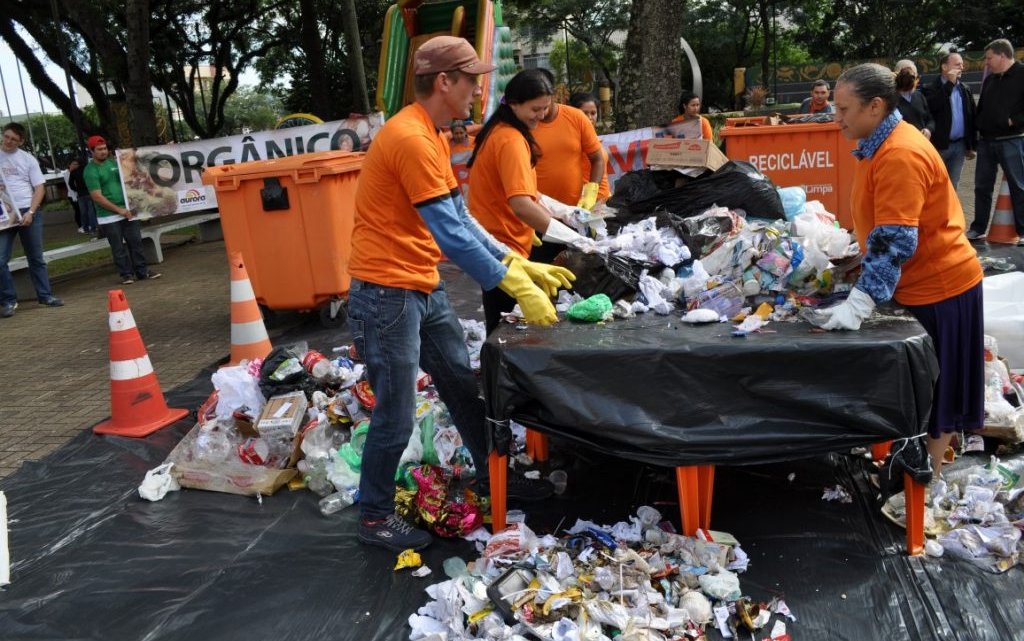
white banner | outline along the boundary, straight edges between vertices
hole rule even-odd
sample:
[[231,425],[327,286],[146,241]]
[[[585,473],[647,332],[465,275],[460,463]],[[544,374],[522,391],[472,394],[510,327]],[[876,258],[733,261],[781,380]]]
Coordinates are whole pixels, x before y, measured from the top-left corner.
[[648,141],[659,138],[701,138],[701,121],[695,121],[673,123],[662,126],[651,127],[604,135],[599,137],[605,149],[608,160],[607,173],[609,183],[613,191],[615,183],[625,173],[644,168],[647,150]]
[[168,215],[218,207],[214,189],[201,182],[202,171],[206,167],[263,160],[330,150],[365,150],[384,122],[384,115],[380,112],[368,115],[352,115],[348,119],[318,124],[259,132],[243,135],[165,145],[117,150],[116,154],[127,206],[141,218]]

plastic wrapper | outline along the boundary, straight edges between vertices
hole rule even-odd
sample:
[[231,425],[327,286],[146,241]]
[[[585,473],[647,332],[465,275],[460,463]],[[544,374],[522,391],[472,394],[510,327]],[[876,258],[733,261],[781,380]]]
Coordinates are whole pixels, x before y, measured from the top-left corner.
[[609,297],[604,294],[599,293],[592,296],[571,306],[567,313],[567,317],[572,320],[583,322],[597,322],[605,320],[609,320],[612,316],[613,305]]
[[516,523],[510,525],[504,530],[493,535],[486,545],[484,552],[484,557],[489,558],[517,555],[535,549],[539,543],[533,531],[523,523]]
[[740,216],[727,208],[721,207],[713,207],[698,215],[681,220],[681,229],[683,238],[693,255],[700,257],[709,254],[720,246],[729,238],[736,236],[745,224],[745,220]]
[[449,494],[451,477],[439,467],[431,465],[423,465],[412,470],[412,474],[418,486],[414,501],[419,517],[432,532],[444,537],[462,536],[478,528],[483,522],[483,515],[478,505],[464,501],[453,501]]
[[1019,563],[1018,545],[1022,532],[1011,524],[1005,523],[989,527],[970,525],[950,531],[938,538],[938,542],[948,555],[966,560],[986,570],[996,573],[1004,572]]

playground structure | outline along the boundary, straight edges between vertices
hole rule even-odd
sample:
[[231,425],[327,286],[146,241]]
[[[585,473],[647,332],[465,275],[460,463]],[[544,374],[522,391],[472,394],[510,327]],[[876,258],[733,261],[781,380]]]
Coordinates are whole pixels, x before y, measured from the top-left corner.
[[436,36],[451,35],[466,38],[474,47],[480,60],[498,66],[494,73],[481,75],[479,79],[483,95],[475,102],[472,117],[479,124],[494,111],[508,81],[516,73],[511,32],[503,23],[500,0],[441,1],[401,0],[387,10],[384,21],[375,106],[389,118],[413,100],[413,57],[420,46]]

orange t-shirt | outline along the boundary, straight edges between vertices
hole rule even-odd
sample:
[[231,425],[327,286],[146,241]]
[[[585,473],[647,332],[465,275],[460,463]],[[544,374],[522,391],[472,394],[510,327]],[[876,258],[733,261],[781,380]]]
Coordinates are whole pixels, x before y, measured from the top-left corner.
[[[701,137],[705,140],[713,140],[713,128],[708,118],[701,116],[699,116],[701,123]],[[672,123],[682,122],[686,117],[681,114],[673,118]]]
[[593,125],[584,113],[577,108],[559,104],[555,119],[549,123],[541,122],[532,133],[540,148],[542,154],[536,164],[537,185],[539,192],[568,205],[575,205],[579,200],[583,185],[589,181],[589,160],[585,174],[579,158],[588,161],[587,156],[603,148]]
[[473,165],[470,169],[468,206],[471,213],[494,237],[525,257],[529,258],[534,230],[513,213],[508,200],[515,196],[526,196],[536,199],[538,190],[535,172],[530,163],[530,145],[517,129],[504,123],[498,123],[491,131],[478,151]]
[[441,253],[431,233],[414,205],[449,193],[458,186],[451,169],[448,142],[422,107],[413,103],[388,120],[375,138],[364,159],[355,192],[355,212],[349,274],[366,282],[430,293],[440,283],[437,266]]
[[894,225],[918,227],[918,244],[914,254],[903,266],[894,297],[900,304],[913,306],[936,303],[961,294],[981,281],[983,274],[974,249],[964,235],[965,221],[962,209],[943,162],[932,144],[911,125],[901,121],[871,158],[857,162],[852,189],[852,207],[855,230],[862,252],[866,250],[866,239],[875,226]]

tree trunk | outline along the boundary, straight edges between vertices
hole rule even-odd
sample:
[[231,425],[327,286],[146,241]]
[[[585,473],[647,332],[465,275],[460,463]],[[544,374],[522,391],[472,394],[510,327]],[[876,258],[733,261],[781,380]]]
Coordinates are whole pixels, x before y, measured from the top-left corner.
[[309,108],[311,113],[327,120],[331,109],[330,83],[326,82],[327,74],[318,18],[314,0],[299,0],[301,29],[300,34],[301,43],[307,65],[310,80],[309,85]]
[[126,55],[127,69],[125,89],[132,146],[146,146],[160,144],[157,127],[150,74],[150,5],[149,0],[127,0],[125,8],[127,31],[126,35],[127,47]]
[[620,73],[619,97],[616,112],[616,126],[620,131],[666,123],[675,115],[680,91],[680,81],[682,68],[680,39],[682,32],[684,12],[678,0],[633,0],[630,16],[630,21]]
[[767,92],[772,88],[774,75],[774,70],[770,70],[771,62],[771,48],[774,43],[772,41],[774,34],[771,29],[771,19],[767,0],[759,0],[758,5],[758,13],[760,21],[762,36],[761,70],[762,85]]
[[354,0],[341,0],[340,5],[341,15],[344,27],[348,62],[350,71],[354,105],[362,113],[366,114],[370,112],[370,103],[366,83],[361,46],[361,42]]

